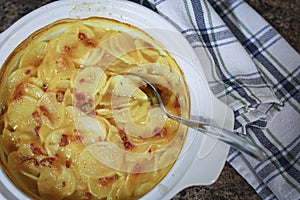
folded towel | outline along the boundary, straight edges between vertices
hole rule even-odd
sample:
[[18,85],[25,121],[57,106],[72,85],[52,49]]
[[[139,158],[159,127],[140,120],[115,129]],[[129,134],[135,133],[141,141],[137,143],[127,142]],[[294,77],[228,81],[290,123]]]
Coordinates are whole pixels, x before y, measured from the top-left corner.
[[300,154],[300,114],[300,56],[267,22],[242,0],[148,0],[139,3],[149,3],[162,16],[175,26],[188,40],[198,56],[206,73],[210,87],[214,94],[234,110],[235,118],[235,129],[245,134],[266,153],[267,157],[266,161],[260,162],[231,148],[227,161],[241,174],[263,199],[300,199],[300,164],[299,160]]

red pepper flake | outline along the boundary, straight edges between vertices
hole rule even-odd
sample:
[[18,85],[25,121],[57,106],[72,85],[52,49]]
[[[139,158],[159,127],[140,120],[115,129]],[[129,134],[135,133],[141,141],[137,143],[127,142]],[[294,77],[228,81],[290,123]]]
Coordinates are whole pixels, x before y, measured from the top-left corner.
[[64,180],[62,183],[62,187],[65,187],[66,186],[66,182]]
[[69,144],[69,140],[68,135],[64,134],[62,134],[60,143],[59,144],[60,147],[64,147],[68,145]]
[[34,147],[36,146],[32,143],[31,142],[30,146],[32,153],[36,155],[43,155],[43,153],[39,147]]
[[59,102],[63,102],[64,98],[65,92],[64,90],[58,90],[56,93],[56,100]]
[[48,157],[50,158],[45,158],[40,161],[41,166],[46,167],[52,167],[53,163],[55,159],[52,157]]
[[71,166],[71,161],[67,159],[66,162],[66,168],[70,168]]

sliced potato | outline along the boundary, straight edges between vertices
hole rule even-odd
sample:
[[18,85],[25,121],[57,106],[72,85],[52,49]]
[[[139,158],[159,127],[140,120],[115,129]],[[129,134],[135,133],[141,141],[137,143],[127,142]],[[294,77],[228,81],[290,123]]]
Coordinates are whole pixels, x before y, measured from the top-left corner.
[[95,196],[100,199],[105,198],[107,198],[113,185],[116,182],[118,182],[118,175],[116,174],[113,175],[108,177],[96,178],[98,177],[91,177],[88,179],[88,183],[89,191]]
[[34,99],[30,97],[24,96],[19,100],[13,101],[11,105],[10,107],[9,105],[7,112],[7,116],[8,124],[16,130],[18,129],[29,132],[34,130],[34,129],[37,125],[32,116],[32,112],[33,113],[36,111],[37,107],[37,100]]
[[89,177],[105,177],[112,176],[115,174],[115,170],[101,163],[96,156],[101,152],[92,152],[86,149],[79,155],[77,163],[78,164],[78,168],[79,172],[88,176]]
[[41,117],[43,124],[47,125],[48,127],[53,129],[58,128],[61,124],[64,118],[64,108],[62,104],[57,101],[56,97],[56,93],[50,92],[46,92],[39,101],[38,104],[38,112]]
[[76,185],[76,181],[72,172],[64,167],[62,167],[62,169],[60,173],[56,171],[53,171],[53,169],[46,167],[41,169],[40,175],[37,182],[38,188],[39,193],[43,199],[50,199],[48,200],[57,199],[62,199],[69,196],[75,191]]

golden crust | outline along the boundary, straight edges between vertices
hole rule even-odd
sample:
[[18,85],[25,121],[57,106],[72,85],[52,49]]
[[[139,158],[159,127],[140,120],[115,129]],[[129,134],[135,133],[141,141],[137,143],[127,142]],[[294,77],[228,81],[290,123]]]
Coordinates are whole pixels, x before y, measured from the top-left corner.
[[189,107],[188,93],[182,73],[175,61],[154,39],[135,27],[114,20],[96,17],[84,19],[64,19],[53,23],[37,31],[20,44],[2,66],[0,92],[0,132],[1,163],[8,175],[18,187],[33,198],[50,199],[138,199],[154,187],[168,172],[179,154],[187,130],[176,122],[165,117],[159,110],[151,105],[145,92],[145,87],[138,78],[126,75],[133,72],[148,79],[158,87],[168,110],[177,115],[188,117]]

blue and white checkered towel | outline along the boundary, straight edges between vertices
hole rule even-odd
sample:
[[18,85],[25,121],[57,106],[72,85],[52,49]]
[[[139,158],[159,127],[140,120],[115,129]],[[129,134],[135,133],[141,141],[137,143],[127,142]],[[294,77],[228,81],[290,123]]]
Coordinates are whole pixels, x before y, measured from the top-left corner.
[[[300,195],[300,115],[300,57],[276,31],[250,7],[242,0],[149,0],[157,12],[177,27],[180,32],[186,37],[194,49],[203,65],[212,91],[235,111],[235,129],[242,131],[267,154],[267,161],[259,162],[235,150],[231,150],[227,160],[252,186],[263,199],[284,199],[288,200],[299,199]],[[219,89],[225,86],[225,91]]]

